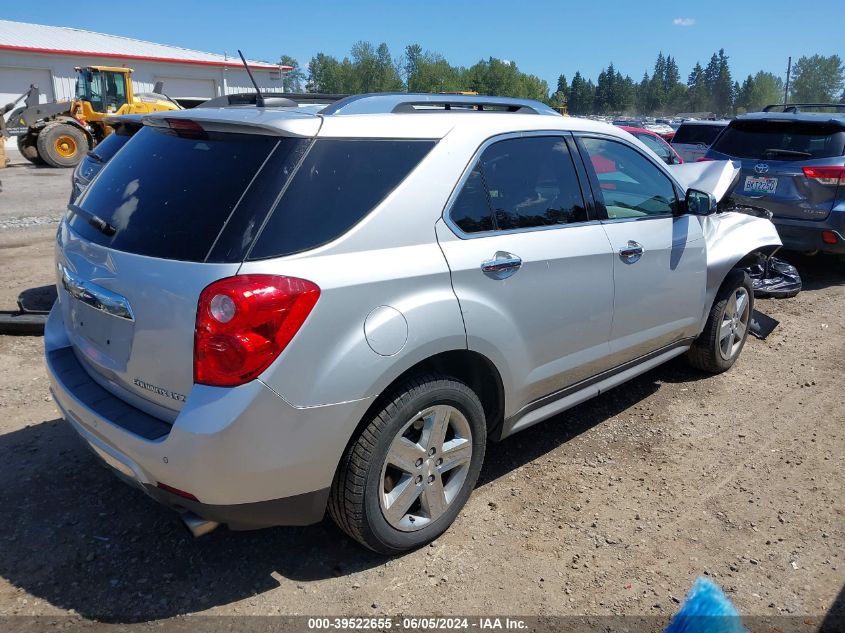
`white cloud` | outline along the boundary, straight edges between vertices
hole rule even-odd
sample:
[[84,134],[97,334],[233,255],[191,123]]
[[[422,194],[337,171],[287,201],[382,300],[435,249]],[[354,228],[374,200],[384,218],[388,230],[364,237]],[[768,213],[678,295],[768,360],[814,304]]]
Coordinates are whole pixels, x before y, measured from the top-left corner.
[[693,18],[675,18],[673,21],[673,25],[685,27],[692,26],[695,24],[696,20]]

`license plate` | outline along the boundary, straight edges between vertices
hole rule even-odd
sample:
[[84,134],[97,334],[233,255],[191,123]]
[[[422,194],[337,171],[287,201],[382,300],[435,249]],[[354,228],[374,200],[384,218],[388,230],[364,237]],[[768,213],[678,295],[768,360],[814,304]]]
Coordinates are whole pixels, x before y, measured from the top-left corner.
[[744,191],[749,192],[771,194],[775,192],[777,185],[778,178],[756,177],[747,176],[745,182]]

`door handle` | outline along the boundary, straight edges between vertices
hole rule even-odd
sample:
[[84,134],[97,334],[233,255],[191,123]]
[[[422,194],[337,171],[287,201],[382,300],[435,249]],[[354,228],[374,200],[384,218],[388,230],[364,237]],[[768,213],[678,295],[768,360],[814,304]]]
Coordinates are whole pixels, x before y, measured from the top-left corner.
[[518,271],[522,265],[522,259],[514,254],[502,251],[498,251],[493,258],[482,262],[481,269],[484,273],[492,275],[500,279],[508,277]]
[[644,253],[644,249],[641,244],[633,240],[629,240],[626,247],[619,250],[619,255],[622,260],[627,263],[634,263],[640,259]]

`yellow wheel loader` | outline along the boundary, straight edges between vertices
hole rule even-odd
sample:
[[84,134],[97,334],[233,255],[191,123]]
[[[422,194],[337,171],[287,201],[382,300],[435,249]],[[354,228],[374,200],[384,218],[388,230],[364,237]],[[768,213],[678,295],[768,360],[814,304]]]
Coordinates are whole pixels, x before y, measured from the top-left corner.
[[[129,114],[143,114],[158,111],[177,110],[182,108],[162,93],[161,83],[156,85],[154,93],[134,93],[131,80],[132,69],[120,67],[90,66],[75,69],[78,73],[75,98],[71,101],[48,104],[38,104],[39,94],[37,85],[32,85],[28,91],[0,111],[3,116],[9,113],[5,123],[7,133],[17,137],[18,148],[26,159],[37,164],[45,164],[55,167],[74,167],[86,153],[113,130],[102,120],[109,116]],[[15,109],[15,105],[24,100],[24,105]]]

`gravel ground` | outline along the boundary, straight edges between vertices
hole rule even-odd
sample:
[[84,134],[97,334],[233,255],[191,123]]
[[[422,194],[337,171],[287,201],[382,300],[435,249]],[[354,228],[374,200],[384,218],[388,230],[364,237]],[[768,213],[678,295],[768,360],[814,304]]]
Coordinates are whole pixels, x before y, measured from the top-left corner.
[[[714,378],[690,371],[680,359],[490,448],[481,481],[457,523],[432,546],[388,561],[351,543],[327,520],[318,526],[239,533],[221,529],[197,541],[188,537],[175,515],[120,482],[98,465],[60,417],[49,397],[39,338],[0,336],[0,615],[75,615],[76,619],[151,620],[193,614],[378,614],[651,615],[669,618],[696,576],[707,575],[717,582],[745,615],[791,615],[811,624],[830,610],[843,614],[845,524],[843,368],[845,357],[845,266],[835,260],[796,258],[807,288],[795,299],[758,301],[758,308],[782,323],[766,341],[750,339],[736,367]],[[52,281],[52,237],[69,189],[68,171],[20,167],[0,170],[0,266],[6,273],[0,286],[0,302],[10,307],[18,291]]]

